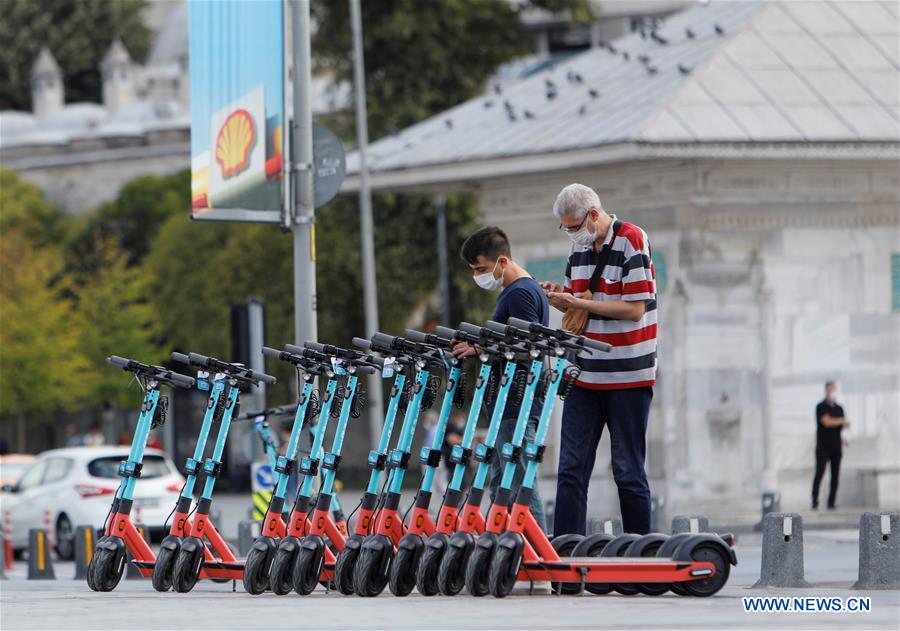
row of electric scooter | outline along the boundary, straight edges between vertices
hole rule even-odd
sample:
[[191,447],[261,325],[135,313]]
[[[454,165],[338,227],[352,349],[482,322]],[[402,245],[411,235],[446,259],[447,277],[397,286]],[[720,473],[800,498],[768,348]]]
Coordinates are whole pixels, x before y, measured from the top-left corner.
[[[271,455],[277,480],[260,533],[245,560],[238,559],[210,521],[210,509],[230,423],[238,416],[241,386],[275,383],[275,378],[240,365],[197,354],[172,353],[173,359],[199,369],[196,378],[124,358],[109,357],[109,364],[134,373],[145,392],[129,458],[118,468],[122,479],[86,576],[91,590],[110,591],[119,583],[129,551],[137,568],[160,591],[189,592],[200,579],[241,580],[247,593],[310,594],[319,586],[349,595],[376,596],[388,587],[395,596],[406,596],[415,588],[421,595],[509,595],[517,581],[550,582],[554,593],[610,593],[659,595],[669,591],[682,595],[711,596],[724,586],[735,558],[732,536],[708,533],[668,535],[563,535],[548,539],[529,510],[555,400],[567,396],[580,370],[566,358],[584,351],[610,351],[610,345],[512,317],[507,325],[489,321],[483,326],[462,323],[457,329],[438,327],[431,334],[408,329],[403,337],[377,333],[369,340],[354,338],[355,350],[311,342],[262,351],[266,357],[286,362],[297,370],[298,403],[250,417],[258,420],[269,414],[294,413],[294,423],[283,455]],[[195,452],[185,465],[186,481],[175,507],[170,531],[155,556],[130,520],[132,499],[150,429],[164,420],[160,386],[206,389],[209,397]],[[334,486],[349,418],[360,415],[362,394],[359,376],[377,372],[393,382],[379,443],[368,455],[369,482],[357,508],[351,535],[335,497]],[[444,463],[453,470],[451,482],[432,518],[432,484],[441,462],[444,436],[453,406],[462,407],[467,397],[464,361],[450,352],[458,341],[476,346],[477,373],[463,436]],[[402,512],[401,497],[420,411],[439,402],[440,410],[432,441],[419,452],[423,473],[415,498]],[[496,445],[500,423],[510,398],[520,405],[512,441]],[[480,508],[493,460],[503,462],[503,477],[487,514]],[[534,441],[523,440],[534,398],[544,398]],[[475,446],[476,429],[482,409],[491,410],[485,439]],[[303,428],[313,431],[309,456],[297,457]],[[323,449],[331,419],[337,419],[330,451]],[[288,483],[295,472],[300,482],[295,497],[288,498]],[[525,461],[525,474],[517,489],[513,485],[518,462]],[[210,456],[202,458],[214,426],[219,426]],[[389,449],[396,418],[403,418],[393,449]],[[470,461],[478,465],[470,485],[464,484]],[[202,475],[206,481],[195,503],[193,489]]]

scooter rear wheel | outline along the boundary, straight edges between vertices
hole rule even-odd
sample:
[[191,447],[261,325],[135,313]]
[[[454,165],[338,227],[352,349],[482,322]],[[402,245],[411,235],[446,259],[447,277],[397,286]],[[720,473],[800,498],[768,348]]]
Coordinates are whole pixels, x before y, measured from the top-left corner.
[[298,550],[299,544],[286,547],[285,542],[289,540],[287,538],[281,542],[275,553],[269,575],[269,584],[273,593],[277,595],[285,595],[289,593],[293,590],[292,574]]
[[716,573],[708,578],[685,582],[680,584],[689,595],[699,597],[706,597],[714,595],[726,585],[730,572],[730,560],[722,547],[710,542],[700,542],[691,549],[690,556],[695,561],[709,561],[715,566]]
[[[642,537],[631,545],[625,555],[627,557],[656,557],[657,553],[668,537],[668,536],[656,533],[652,533]],[[665,583],[636,583],[635,586],[640,593],[650,596],[660,596],[669,590],[669,584]]]
[[[635,542],[640,539],[640,535],[630,534],[625,534],[616,538],[605,547],[601,555],[605,557],[624,557],[629,547]],[[637,595],[639,591],[636,585],[628,583],[610,583],[613,590],[623,595]]]
[[416,577],[417,561],[419,556],[418,552],[421,548],[411,548],[403,546],[398,548],[394,559],[390,566],[389,577],[389,587],[392,594],[401,597],[409,595],[416,585]]
[[100,549],[99,545],[105,540],[107,536],[103,535],[98,541],[94,551],[93,551],[91,563],[88,566],[85,576],[86,582],[89,587],[92,591],[98,591],[93,581],[93,573],[92,571],[93,559],[96,555],[96,551]]
[[273,556],[273,551],[274,545],[264,547],[263,549],[255,546],[250,549],[244,566],[243,579],[243,585],[246,592],[253,595],[259,595],[266,591],[269,587],[269,571]]
[[89,578],[89,586],[96,591],[103,592],[110,592],[117,586],[121,579],[124,571],[126,560],[124,544],[112,549],[98,546],[95,552],[88,570]]
[[191,591],[199,579],[200,570],[203,562],[204,554],[204,544],[199,538],[191,537],[183,542],[175,563],[173,575],[173,587],[176,592],[183,593]]
[[[575,549],[581,542],[585,536],[578,534],[565,534],[551,539],[551,545],[561,559],[572,556]],[[551,591],[554,593],[560,593],[570,595],[579,593],[580,589],[580,584],[576,583],[562,583],[553,581],[551,584]]]
[[170,547],[163,544],[159,550],[154,566],[151,578],[152,585],[156,591],[165,592],[171,590],[173,584],[174,568],[178,553],[180,547]]
[[[438,587],[441,594],[451,596],[459,594],[465,586],[468,560],[474,545],[474,537],[468,533],[456,533],[451,537],[440,561],[440,567],[438,575]],[[454,539],[458,544],[463,536],[467,537],[466,546],[454,545]]]
[[[688,538],[692,536],[690,533],[679,533],[671,536],[659,549],[656,555],[657,558],[668,558],[672,557],[679,546]],[[678,595],[685,596],[689,595],[682,582],[673,582],[668,585],[669,589],[674,593]]]

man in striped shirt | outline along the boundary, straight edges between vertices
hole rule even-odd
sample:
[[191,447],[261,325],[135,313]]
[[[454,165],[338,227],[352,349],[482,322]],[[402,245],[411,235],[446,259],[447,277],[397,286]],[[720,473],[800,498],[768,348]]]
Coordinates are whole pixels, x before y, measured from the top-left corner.
[[[587,186],[572,183],[560,192],[552,209],[560,221],[560,227],[573,241],[563,286],[553,283],[542,283],[551,306],[563,311],[573,308],[587,309],[588,319],[584,333],[587,337],[609,343],[614,347],[610,353],[584,351],[576,360],[582,371],[563,408],[554,529],[554,535],[585,532],[588,487],[604,425],[610,429],[613,475],[618,488],[624,530],[630,533],[647,534],[650,526],[650,492],[645,471],[646,433],[656,371],[656,338],[657,318],[655,278],[647,235],[640,227],[620,220],[604,211],[596,193]],[[577,297],[585,291],[590,297]]]

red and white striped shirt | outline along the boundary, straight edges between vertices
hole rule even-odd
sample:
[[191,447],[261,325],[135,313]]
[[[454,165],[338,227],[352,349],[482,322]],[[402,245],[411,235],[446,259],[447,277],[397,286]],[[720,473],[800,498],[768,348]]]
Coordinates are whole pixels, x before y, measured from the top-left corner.
[[614,214],[600,252],[596,252],[592,246],[573,245],[568,261],[565,278],[564,291],[574,293],[588,291],[591,278],[604,248],[612,247],[605,267],[602,271],[593,292],[593,301],[645,301],[644,314],[640,321],[622,320],[590,313],[585,333],[586,337],[609,343],[613,346],[612,352],[583,351],[577,359],[582,371],[576,384],[582,387],[600,390],[635,388],[654,385],[656,376],[657,322],[655,272],[652,264],[648,236],[639,226],[623,221],[612,244],[613,225],[617,218]]

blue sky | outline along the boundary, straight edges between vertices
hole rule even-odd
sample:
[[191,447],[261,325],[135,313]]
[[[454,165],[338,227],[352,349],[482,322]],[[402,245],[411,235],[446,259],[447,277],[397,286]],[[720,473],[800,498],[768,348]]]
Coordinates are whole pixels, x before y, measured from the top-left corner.
[[191,88],[192,158],[210,149],[209,116],[224,105],[261,84],[265,85],[266,118],[283,112],[283,65],[282,1],[278,0],[189,0],[189,44]]

